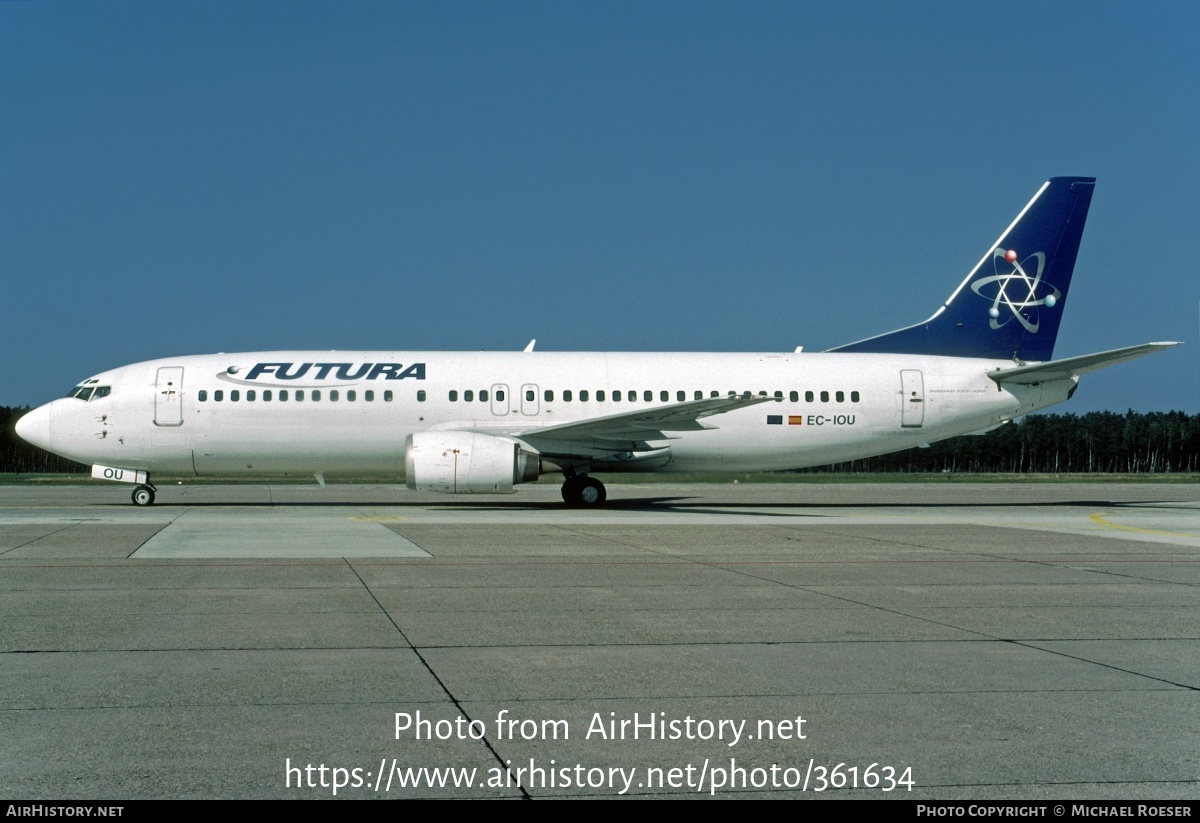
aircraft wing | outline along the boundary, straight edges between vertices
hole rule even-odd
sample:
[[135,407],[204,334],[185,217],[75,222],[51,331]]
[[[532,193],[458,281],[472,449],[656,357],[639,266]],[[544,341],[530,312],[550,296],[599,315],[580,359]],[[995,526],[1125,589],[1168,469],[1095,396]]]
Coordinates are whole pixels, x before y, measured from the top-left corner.
[[664,438],[666,432],[695,431],[711,428],[700,423],[703,418],[763,403],[776,401],[774,397],[755,396],[747,397],[743,395],[702,399],[556,425],[527,428],[515,434],[523,439],[545,441],[590,441],[594,439],[629,441]]
[[1098,353],[1027,365],[995,370],[988,373],[989,377],[999,384],[1010,383],[1027,385],[1066,379],[1140,357],[1178,345],[1178,342],[1153,342],[1145,344]]
[[509,423],[482,425],[477,422],[446,422],[435,430],[466,431],[495,436],[499,435],[518,439],[547,457],[566,458],[595,458],[623,452],[669,453],[669,446],[652,447],[645,441],[675,439],[668,433],[704,430],[717,427],[700,422],[705,418],[742,408],[779,400],[768,396],[748,396],[744,394],[702,399],[559,424],[545,425],[513,425]]

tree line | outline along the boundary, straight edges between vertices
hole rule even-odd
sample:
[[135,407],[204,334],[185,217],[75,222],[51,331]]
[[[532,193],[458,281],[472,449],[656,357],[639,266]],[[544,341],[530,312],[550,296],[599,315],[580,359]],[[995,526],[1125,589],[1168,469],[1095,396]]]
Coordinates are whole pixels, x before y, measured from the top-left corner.
[[[813,471],[868,472],[1072,473],[1164,473],[1200,471],[1200,414],[1190,416],[1183,412],[1101,412],[1030,415],[982,435],[959,437],[900,452],[818,468]],[[22,441],[15,435],[14,422],[29,409],[0,406],[0,473],[76,473],[89,471],[88,467],[57,456]]]
[[1180,411],[1143,413],[1131,411],[1124,413],[1100,412],[1029,415],[984,434],[952,438],[920,448],[824,467],[815,471],[870,472],[1075,473],[1171,473],[1200,471],[1200,414],[1190,416]]

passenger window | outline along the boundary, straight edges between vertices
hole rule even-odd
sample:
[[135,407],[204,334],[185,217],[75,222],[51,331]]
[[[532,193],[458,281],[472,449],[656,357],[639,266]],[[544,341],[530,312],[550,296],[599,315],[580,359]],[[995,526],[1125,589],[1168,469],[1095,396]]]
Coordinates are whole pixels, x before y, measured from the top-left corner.
[[694,393],[694,399],[699,400],[703,399],[703,392],[700,390],[696,390]]
[[835,395],[836,402],[844,402],[845,396],[843,391],[837,391]]
[[375,394],[373,390],[366,390],[364,393],[364,400],[367,402],[373,402],[375,398]]
[[712,398],[716,398],[720,397],[720,392],[716,390],[712,390],[710,395]]
[[357,398],[355,390],[347,390],[347,402],[355,402]]
[[248,402],[255,401],[256,399],[256,390],[251,389],[247,391],[246,398]]
[[214,390],[214,401],[218,402],[223,400],[223,390]]
[[799,392],[794,390],[789,393],[789,400],[792,402],[798,402],[799,398]]
[[305,399],[305,393],[303,389],[298,389],[294,391],[294,400],[299,403]]
[[[466,402],[474,402],[474,394],[473,390],[463,390],[463,400]],[[528,399],[532,399],[531,397]]]
[[339,400],[339,390],[335,389],[329,391],[329,399],[331,402],[335,402]]
[[202,389],[198,393],[198,402],[206,402],[208,398],[207,390]]
[[821,402],[825,403],[829,402],[829,391],[821,391],[820,396]]
[[566,402],[571,402],[573,396],[571,390],[563,390],[563,400]]
[[637,393],[633,390],[629,390],[627,393],[627,400],[634,403],[637,399]]
[[784,395],[782,391],[775,391],[774,393],[774,397],[779,400],[783,399]]
[[580,402],[587,402],[589,399],[589,394],[588,390],[580,390],[579,395]]
[[850,396],[851,398],[851,402],[856,403],[860,402],[860,393],[857,391],[852,391]]
[[501,402],[505,401],[506,395],[504,390],[497,390],[496,394],[496,398],[497,402]]
[[669,399],[669,392],[663,389],[660,393],[660,402],[667,402]]
[[458,399],[458,394],[457,390],[450,390],[448,395],[451,402],[456,402]]
[[620,390],[616,390],[612,392],[612,398],[613,402],[617,402],[621,401],[622,397]]
[[544,399],[547,403],[554,400],[554,394],[553,390],[544,390]]
[[231,390],[230,395],[230,402],[236,402],[240,400],[240,391],[235,389],[236,390]]
[[479,391],[479,400],[482,402],[487,402],[489,394],[488,390],[484,389]]
[[289,399],[289,395],[288,390],[284,389],[280,389],[278,398],[279,402],[285,402]]
[[686,392],[682,390],[678,390],[676,397],[678,402],[684,402],[686,399]]
[[596,398],[597,402],[603,402],[605,399],[605,390],[596,390]]
[[321,397],[321,390],[313,390],[311,393],[311,398],[314,402],[316,401],[320,401]]
[[[653,400],[653,392],[649,390],[645,390],[643,394],[644,401],[649,402]],[[666,394],[664,391],[664,399],[666,399],[665,394]]]
[[392,402],[394,395],[392,390],[385,390],[383,396],[384,402]]
[[810,403],[814,401],[814,394],[811,390],[805,392],[805,401]]
[[535,398],[535,394],[533,390],[526,390],[525,395],[525,401],[532,402]]
[[272,400],[272,391],[268,389],[263,391],[263,401],[268,402]]
[[426,402],[426,390],[418,390],[417,394],[417,398],[418,402]]

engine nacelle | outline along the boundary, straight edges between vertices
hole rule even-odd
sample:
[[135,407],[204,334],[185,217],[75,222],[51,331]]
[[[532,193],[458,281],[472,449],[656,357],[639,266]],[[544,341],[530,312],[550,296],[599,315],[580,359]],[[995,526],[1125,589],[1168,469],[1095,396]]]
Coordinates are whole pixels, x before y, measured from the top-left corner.
[[511,438],[460,431],[435,431],[411,434],[406,440],[406,484],[409,489],[450,493],[512,493],[514,484],[536,480],[539,475],[540,457]]

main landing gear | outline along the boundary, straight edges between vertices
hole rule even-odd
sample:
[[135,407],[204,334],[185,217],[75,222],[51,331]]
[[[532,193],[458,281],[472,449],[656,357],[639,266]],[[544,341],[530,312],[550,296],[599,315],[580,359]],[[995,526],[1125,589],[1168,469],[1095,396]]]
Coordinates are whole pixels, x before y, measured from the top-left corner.
[[142,507],[146,507],[151,506],[154,502],[156,489],[152,486],[148,484],[139,485],[133,490],[132,497],[132,501],[135,506]]
[[600,507],[606,502],[606,489],[602,482],[595,478],[585,475],[574,475],[565,479],[561,490],[563,499],[569,506],[588,507]]

